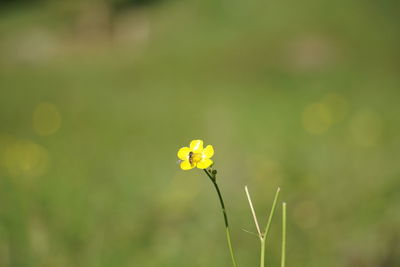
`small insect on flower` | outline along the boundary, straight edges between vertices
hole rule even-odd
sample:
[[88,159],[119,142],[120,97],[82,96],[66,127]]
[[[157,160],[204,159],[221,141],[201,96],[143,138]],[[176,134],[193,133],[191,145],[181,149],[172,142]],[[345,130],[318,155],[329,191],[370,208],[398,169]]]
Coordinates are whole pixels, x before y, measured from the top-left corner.
[[183,147],[179,150],[177,155],[180,160],[180,166],[182,170],[189,170],[196,167],[200,169],[205,169],[211,166],[214,162],[210,159],[214,154],[214,150],[212,145],[207,145],[204,149],[202,140],[192,140],[189,147]]

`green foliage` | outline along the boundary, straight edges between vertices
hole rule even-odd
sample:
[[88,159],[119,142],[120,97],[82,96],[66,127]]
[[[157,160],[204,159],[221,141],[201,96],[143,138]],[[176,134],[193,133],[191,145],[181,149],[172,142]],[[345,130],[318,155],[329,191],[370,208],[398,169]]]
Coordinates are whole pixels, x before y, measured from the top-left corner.
[[[218,1],[165,1],[161,4],[114,14],[102,6],[74,6],[68,1],[30,8],[3,10],[0,25],[0,266],[175,266],[230,266],[219,210],[208,180],[201,172],[183,173],[176,163],[176,150],[184,143],[199,137],[214,145],[216,152],[214,158],[230,219],[230,228],[239,266],[258,266],[259,255],[254,238],[240,229],[255,231],[243,189],[246,184],[251,187],[260,222],[265,221],[276,187],[283,187],[282,198],[288,203],[286,257],[286,266],[328,267],[339,266],[399,266],[400,209],[399,156],[400,147],[398,50],[400,46],[399,21],[388,6],[379,1],[234,1],[230,3]],[[271,226],[267,266],[280,266],[280,219],[278,214]]]

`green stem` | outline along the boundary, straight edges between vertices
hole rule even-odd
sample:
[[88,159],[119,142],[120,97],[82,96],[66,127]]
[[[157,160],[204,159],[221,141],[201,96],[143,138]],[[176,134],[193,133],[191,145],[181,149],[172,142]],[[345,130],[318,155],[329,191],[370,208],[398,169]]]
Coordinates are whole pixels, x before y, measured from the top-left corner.
[[224,218],[224,224],[225,222],[227,240],[231,258],[233,266],[235,267],[237,266],[236,261],[234,255],[233,248],[231,242],[228,219],[226,210],[222,196],[222,195],[218,186],[216,182],[216,180],[215,176],[212,176],[205,168],[204,170],[205,172],[212,182],[217,192],[219,199],[220,203]]
[[281,267],[285,267],[285,258],[286,240],[286,204],[285,201],[282,205],[282,246],[281,263]]
[[261,252],[260,267],[264,267],[265,253],[265,238],[261,238]]
[[270,213],[266,228],[264,232],[263,236],[261,239],[261,254],[260,267],[264,267],[265,265],[265,252],[266,242],[272,219],[272,218],[274,214],[275,208],[279,194],[280,190],[280,188],[278,188],[276,192],[274,200]]

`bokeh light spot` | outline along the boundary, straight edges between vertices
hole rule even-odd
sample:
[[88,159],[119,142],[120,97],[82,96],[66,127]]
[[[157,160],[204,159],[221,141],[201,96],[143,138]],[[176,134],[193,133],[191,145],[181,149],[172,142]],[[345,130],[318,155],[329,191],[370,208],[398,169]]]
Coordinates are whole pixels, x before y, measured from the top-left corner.
[[328,105],[322,102],[314,103],[306,107],[302,114],[302,118],[304,129],[308,132],[312,134],[321,134],[328,130],[331,126],[333,121],[332,116],[332,112]]
[[46,171],[48,167],[49,159],[48,154],[45,148],[28,140],[17,140],[7,144],[4,153],[4,157],[2,157],[4,161],[4,165],[11,176],[17,176],[24,175],[32,177],[42,176]]
[[34,109],[33,120],[33,126],[35,131],[38,135],[45,136],[53,134],[60,128],[61,124],[61,116],[57,108],[54,104],[48,103],[41,103]]

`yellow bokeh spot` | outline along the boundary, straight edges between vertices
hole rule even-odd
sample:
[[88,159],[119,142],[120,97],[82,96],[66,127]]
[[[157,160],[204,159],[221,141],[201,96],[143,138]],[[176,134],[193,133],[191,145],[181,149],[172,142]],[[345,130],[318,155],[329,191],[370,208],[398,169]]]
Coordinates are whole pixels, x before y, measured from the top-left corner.
[[314,103],[306,107],[302,115],[302,120],[304,128],[306,131],[312,134],[321,134],[328,130],[331,126],[333,121],[332,112],[328,105],[322,102]]
[[57,108],[54,104],[48,103],[41,103],[34,109],[33,120],[33,127],[35,131],[38,135],[45,136],[53,134],[60,128],[61,124],[61,116]]
[[45,148],[39,145],[28,140],[14,140],[14,141],[7,143],[2,152],[3,155],[2,160],[2,164],[6,169],[8,173],[12,176],[19,176],[21,175],[26,176],[35,177],[43,175],[46,171],[48,167],[49,159],[48,154]]

